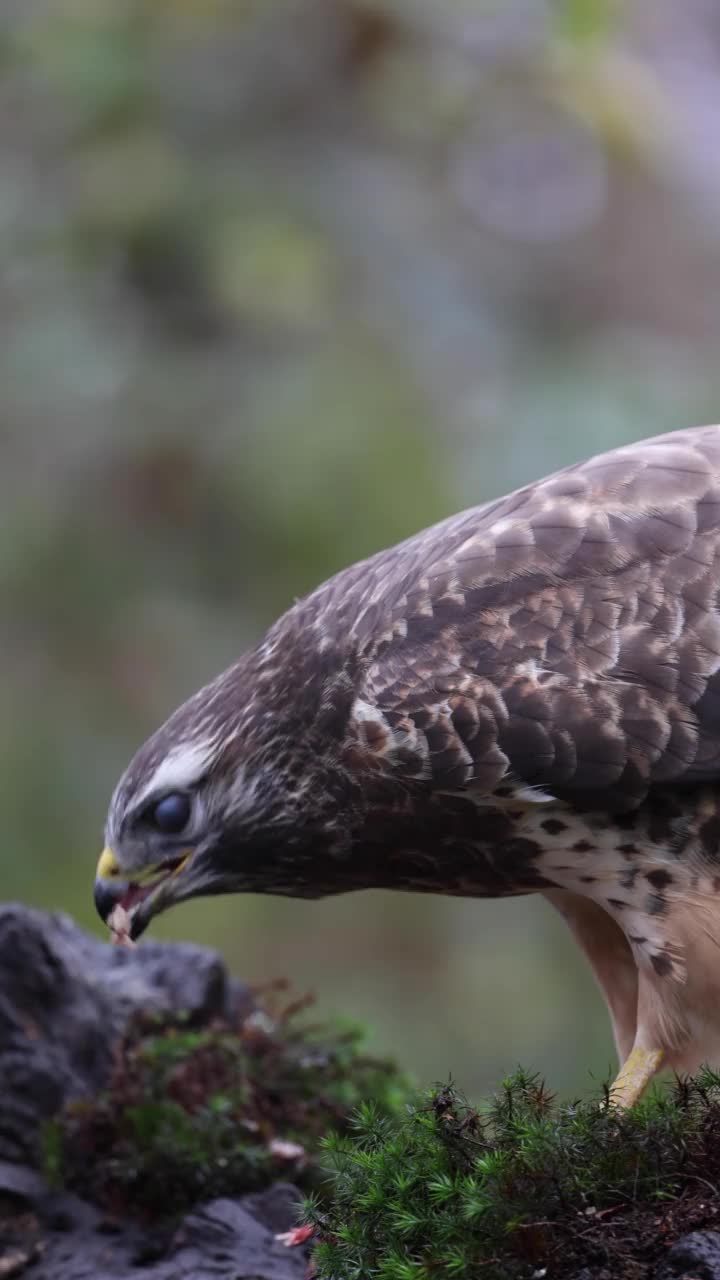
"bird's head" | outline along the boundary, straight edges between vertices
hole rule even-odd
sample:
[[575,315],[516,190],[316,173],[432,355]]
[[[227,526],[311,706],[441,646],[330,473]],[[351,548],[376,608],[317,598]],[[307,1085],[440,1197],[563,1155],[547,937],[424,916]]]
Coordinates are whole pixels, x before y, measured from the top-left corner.
[[269,673],[268,664],[245,659],[185,703],[137,752],[115,790],[107,819],[105,848],[97,865],[94,903],[105,922],[118,904],[130,915],[130,936],[137,939],[153,917],[174,904],[199,896],[255,891],[301,896],[318,896],[304,874],[308,859],[317,854],[340,854],[348,832],[343,823],[342,771],[337,768],[337,756],[352,693],[352,681],[320,668],[304,683],[285,665]]

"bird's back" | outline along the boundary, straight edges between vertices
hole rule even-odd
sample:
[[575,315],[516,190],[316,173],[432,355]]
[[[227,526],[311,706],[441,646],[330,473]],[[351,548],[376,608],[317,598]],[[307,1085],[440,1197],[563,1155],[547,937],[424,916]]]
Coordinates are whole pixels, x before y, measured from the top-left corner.
[[494,792],[510,779],[592,807],[618,811],[639,804],[653,785],[697,783],[717,777],[720,743],[720,427],[712,426],[670,434],[619,449],[566,469],[490,504],[459,514],[334,577],[298,607],[322,634],[349,639],[362,659],[364,674],[355,713],[359,733],[399,776],[426,780],[434,787]]

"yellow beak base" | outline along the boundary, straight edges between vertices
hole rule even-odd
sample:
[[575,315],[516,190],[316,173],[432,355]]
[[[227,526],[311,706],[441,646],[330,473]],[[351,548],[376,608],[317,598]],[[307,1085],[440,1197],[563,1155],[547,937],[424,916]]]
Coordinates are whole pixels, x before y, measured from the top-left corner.
[[120,873],[120,868],[116,856],[109,847],[105,847],[99,858],[96,870],[96,878],[102,880],[119,877]]

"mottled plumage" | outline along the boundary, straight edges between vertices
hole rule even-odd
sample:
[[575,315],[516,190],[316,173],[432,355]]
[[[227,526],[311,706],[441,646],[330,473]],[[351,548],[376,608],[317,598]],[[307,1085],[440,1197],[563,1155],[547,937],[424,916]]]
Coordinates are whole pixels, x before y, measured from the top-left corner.
[[[564,914],[593,965],[609,1005],[621,1060],[632,1050],[659,1051],[680,1070],[720,1056],[720,427],[706,427],[656,438],[605,454],[455,517],[336,575],[284,614],[255,649],[177,711],[135,756],[112,801],[98,892],[103,915],[119,900],[131,910],[135,937],[156,911],[194,894],[246,890],[314,896],[373,886],[482,897],[540,891]],[[159,832],[153,816],[158,799],[177,792],[188,796],[191,816],[180,832]]]

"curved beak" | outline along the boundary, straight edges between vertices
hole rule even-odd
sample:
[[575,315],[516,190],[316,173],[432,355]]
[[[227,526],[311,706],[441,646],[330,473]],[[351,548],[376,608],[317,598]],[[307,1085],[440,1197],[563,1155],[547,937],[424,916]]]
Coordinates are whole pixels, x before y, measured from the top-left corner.
[[117,905],[122,905],[123,899],[128,895],[130,888],[129,882],[122,878],[119,864],[115,855],[110,848],[106,846],[101,855],[97,865],[94,886],[94,903],[103,923],[107,923],[112,912]]
[[130,917],[130,937],[134,942],[145,929],[153,916],[170,904],[175,898],[175,879],[190,860],[193,850],[188,850],[157,865],[144,868],[133,881],[125,878],[115,853],[107,846],[101,854],[97,865],[94,886],[94,902],[102,922],[109,925],[113,911],[118,906],[124,909]]

